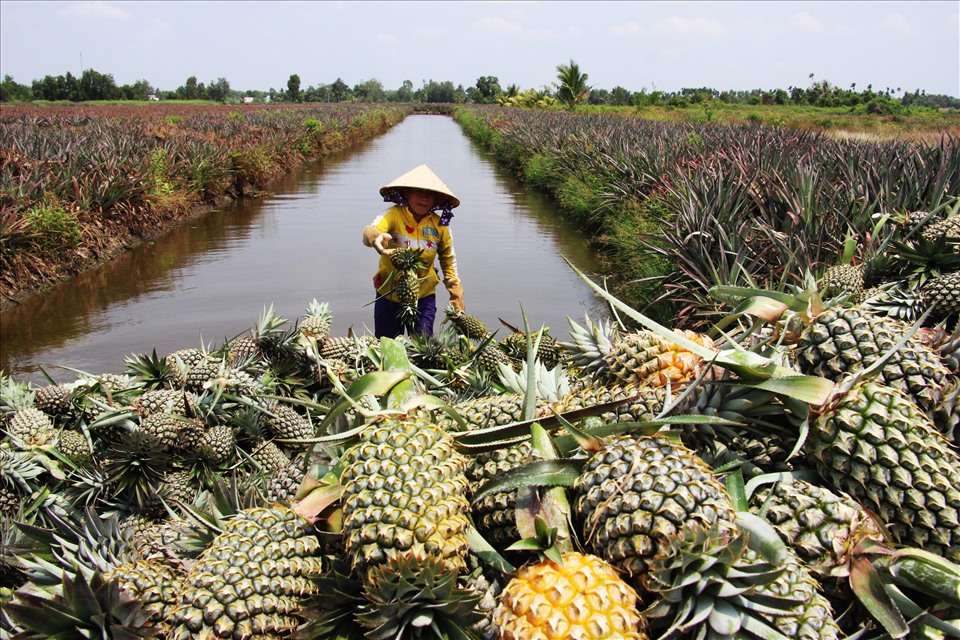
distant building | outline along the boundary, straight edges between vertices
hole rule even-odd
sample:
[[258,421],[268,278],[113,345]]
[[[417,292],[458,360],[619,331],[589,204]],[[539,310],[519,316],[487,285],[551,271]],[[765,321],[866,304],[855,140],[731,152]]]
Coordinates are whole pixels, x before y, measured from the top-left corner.
[[249,104],[254,102],[254,97],[250,96],[244,96],[243,99],[243,103],[245,104]]
[[147,99],[150,101],[159,101],[160,99],[159,97],[154,94],[148,94]]

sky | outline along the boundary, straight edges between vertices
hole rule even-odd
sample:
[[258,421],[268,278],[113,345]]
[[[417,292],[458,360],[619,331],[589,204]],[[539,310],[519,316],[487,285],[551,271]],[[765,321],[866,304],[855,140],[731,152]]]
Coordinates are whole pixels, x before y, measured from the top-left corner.
[[520,90],[554,88],[558,66],[575,62],[593,88],[663,91],[708,87],[723,91],[804,87],[823,80],[842,88],[914,91],[960,97],[960,1],[826,2],[632,2],[628,1],[508,2],[330,2],[232,1],[124,2],[109,0],[71,2],[0,0],[0,73],[24,85],[48,75],[81,74],[85,68],[112,75],[118,86],[145,80],[159,90],[175,90],[192,75],[205,84],[225,77],[233,90],[285,90],[290,74],[298,74],[303,88],[330,84],[339,78],[351,86],[377,79],[387,91],[397,89],[408,79],[416,89],[432,80],[470,87],[482,76],[495,76],[503,88],[515,83]]

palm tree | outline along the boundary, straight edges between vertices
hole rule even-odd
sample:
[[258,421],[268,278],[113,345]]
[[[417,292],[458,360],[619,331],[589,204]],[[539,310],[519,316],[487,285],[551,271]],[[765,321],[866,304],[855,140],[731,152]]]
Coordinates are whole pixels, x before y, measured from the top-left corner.
[[586,84],[589,75],[580,72],[579,67],[572,59],[569,65],[561,65],[557,66],[559,84],[557,89],[556,98],[569,109],[573,109],[576,105],[585,103],[590,92],[591,87]]

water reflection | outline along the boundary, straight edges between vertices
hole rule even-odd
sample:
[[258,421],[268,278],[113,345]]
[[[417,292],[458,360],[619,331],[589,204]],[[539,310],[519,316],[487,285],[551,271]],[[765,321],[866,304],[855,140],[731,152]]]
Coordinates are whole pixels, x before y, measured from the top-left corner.
[[[183,347],[217,343],[251,328],[264,307],[272,305],[281,316],[295,321],[313,297],[331,303],[334,334],[345,334],[350,328],[364,333],[372,324],[373,277],[378,255],[360,244],[360,229],[386,207],[377,194],[379,187],[420,163],[428,164],[461,199],[452,226],[468,311],[479,316],[491,328],[501,327],[498,318],[522,326],[521,307],[532,327],[549,326],[557,338],[568,338],[566,318],[605,317],[605,308],[560,257],[564,255],[588,273],[595,268],[584,238],[560,220],[548,199],[525,190],[462,134],[457,124],[446,116],[411,116],[383,136],[277,182],[270,197],[240,202],[188,223],[150,244],[134,249],[108,265],[79,277],[0,315],[0,368],[17,378],[42,382],[41,366],[59,381],[73,379],[74,374],[56,368],[65,366],[95,373],[122,370],[125,355],[156,350],[161,355]],[[438,304],[448,301],[441,287]]]

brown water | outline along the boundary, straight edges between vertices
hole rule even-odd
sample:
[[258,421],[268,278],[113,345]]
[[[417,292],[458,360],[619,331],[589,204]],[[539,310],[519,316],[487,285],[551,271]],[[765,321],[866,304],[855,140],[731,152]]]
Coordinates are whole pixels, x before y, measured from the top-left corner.
[[[378,194],[379,187],[423,162],[429,165],[462,201],[451,224],[468,312],[478,315],[491,330],[501,326],[498,317],[522,327],[521,306],[532,328],[546,325],[559,340],[569,339],[568,316],[581,323],[586,312],[593,318],[608,317],[605,306],[563,261],[564,256],[588,274],[596,269],[585,238],[563,223],[547,198],[529,192],[494,165],[449,116],[418,115],[409,117],[381,137],[280,180],[265,198],[238,202],[170,232],[156,242],[136,248],[107,265],[75,278],[0,315],[0,369],[17,379],[44,383],[41,367],[59,383],[76,379],[71,368],[91,373],[122,372],[126,355],[156,351],[161,356],[181,348],[216,345],[251,328],[264,308],[271,306],[292,325],[313,298],[329,303],[333,313],[333,335],[372,331],[373,276],[379,256],[361,243],[361,229],[387,207]],[[448,299],[442,286],[438,290],[438,323]]]

